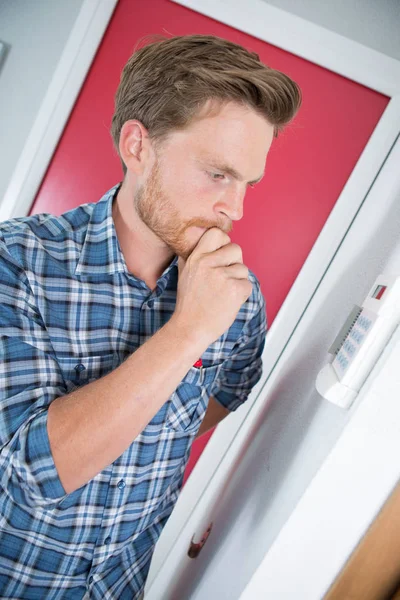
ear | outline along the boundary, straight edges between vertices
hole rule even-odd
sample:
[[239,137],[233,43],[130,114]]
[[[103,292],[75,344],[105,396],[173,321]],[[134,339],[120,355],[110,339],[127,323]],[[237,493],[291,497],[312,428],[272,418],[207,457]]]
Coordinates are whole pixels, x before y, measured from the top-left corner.
[[148,132],[141,122],[136,120],[129,120],[124,123],[121,129],[119,144],[119,149],[120,155],[126,166],[129,171],[137,175],[143,175],[144,172],[151,158],[151,143]]

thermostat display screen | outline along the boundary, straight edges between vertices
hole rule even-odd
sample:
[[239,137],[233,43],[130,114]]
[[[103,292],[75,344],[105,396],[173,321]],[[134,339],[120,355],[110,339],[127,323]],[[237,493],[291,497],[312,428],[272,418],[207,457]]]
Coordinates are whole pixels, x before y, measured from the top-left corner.
[[382,297],[384,293],[387,288],[387,286],[378,285],[375,290],[372,296],[375,300],[376,299],[380,300]]

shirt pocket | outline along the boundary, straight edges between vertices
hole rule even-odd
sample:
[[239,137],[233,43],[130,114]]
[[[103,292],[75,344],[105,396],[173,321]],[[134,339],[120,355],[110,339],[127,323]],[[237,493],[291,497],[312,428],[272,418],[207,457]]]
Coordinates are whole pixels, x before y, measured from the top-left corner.
[[113,370],[118,366],[118,354],[114,352],[106,354],[89,356],[75,357],[70,356],[64,357],[56,357],[61,370],[63,378],[67,386],[68,393],[72,390],[86,384],[94,381],[104,376]]
[[211,388],[217,377],[220,369],[222,365],[214,365],[212,366],[200,368],[192,367],[174,392],[170,397],[168,401],[165,425],[166,428],[177,432],[192,432],[198,429],[206,411],[210,394]]

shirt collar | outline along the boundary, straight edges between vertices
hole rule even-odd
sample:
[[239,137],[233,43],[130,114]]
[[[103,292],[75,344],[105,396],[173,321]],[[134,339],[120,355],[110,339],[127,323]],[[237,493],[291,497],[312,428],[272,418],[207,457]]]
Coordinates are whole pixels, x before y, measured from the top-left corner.
[[[112,274],[122,272],[129,273],[124,257],[119,244],[112,215],[112,211],[113,201],[116,196],[121,185],[121,182],[109,189],[98,202],[94,203],[93,209],[90,217],[85,238],[75,273],[77,275]],[[176,255],[171,263],[167,266],[162,275],[162,277],[178,264],[178,258]]]

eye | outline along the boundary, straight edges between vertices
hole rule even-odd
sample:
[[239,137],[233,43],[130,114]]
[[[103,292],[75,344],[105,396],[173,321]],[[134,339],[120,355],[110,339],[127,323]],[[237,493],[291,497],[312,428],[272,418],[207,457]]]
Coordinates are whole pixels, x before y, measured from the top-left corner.
[[208,172],[208,174],[211,178],[213,181],[217,181],[225,179],[225,175],[220,173],[218,173]]

